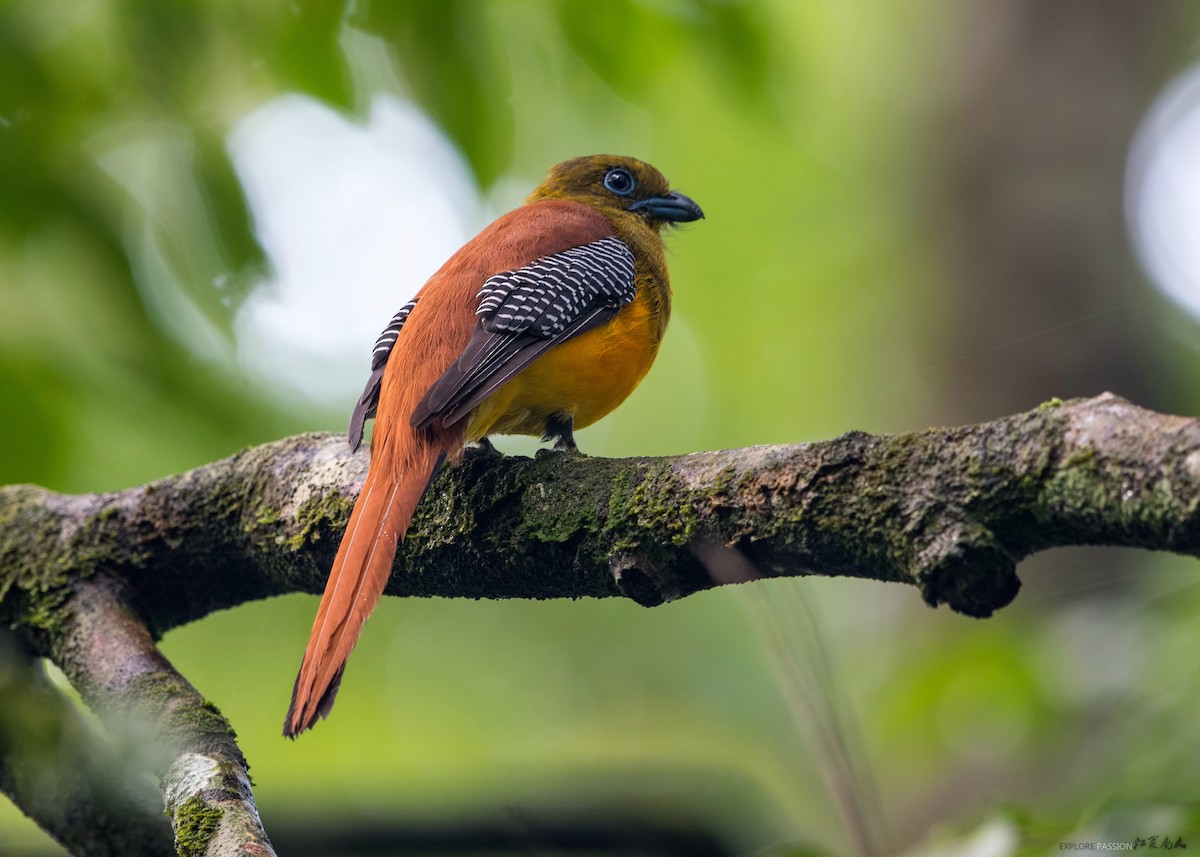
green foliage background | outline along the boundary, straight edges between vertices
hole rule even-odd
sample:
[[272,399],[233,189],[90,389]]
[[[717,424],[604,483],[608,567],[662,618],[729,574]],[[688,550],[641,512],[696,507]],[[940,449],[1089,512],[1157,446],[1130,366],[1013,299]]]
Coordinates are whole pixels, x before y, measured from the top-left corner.
[[[1195,325],[1152,296],[1120,238],[1121,160],[1137,117],[1165,81],[1192,60],[1200,20],[1189,3],[1091,4],[1081,24],[1125,33],[1106,19],[1128,14],[1137,42],[1085,91],[1020,77],[1033,37],[1002,38],[1015,15],[1039,22],[1036,4],[930,1],[906,4],[636,0],[313,2],[7,0],[0,8],[0,480],[82,492],[120,489],[223,457],[244,446],[311,429],[341,430],[341,412],[293,406],[256,388],[228,357],[234,313],[267,266],[226,150],[226,135],[243,115],[281,93],[304,92],[360,121],[373,93],[387,86],[428,113],[465,156],[485,192],[502,180],[531,188],[550,164],[577,154],[612,150],[649,159],[706,208],[708,220],[669,236],[676,314],[660,364],[624,408],[579,439],[591,455],[664,454],[991,418],[1047,399],[1113,390],[1154,408],[1196,413]],[[572,810],[637,813],[707,826],[743,852],[796,842],[842,854],[853,847],[830,788],[829,726],[814,726],[809,705],[830,706],[864,772],[861,801],[881,851],[935,848],[996,824],[1023,854],[1057,850],[1057,843],[1200,829],[1200,679],[1193,665],[1200,638],[1195,563],[1128,552],[1070,551],[1025,564],[1026,593],[985,623],[925,609],[909,589],[827,578],[765,585],[766,601],[726,588],[648,612],[627,603],[388,602],[376,614],[355,656],[334,718],[293,745],[278,730],[316,599],[296,596],[243,607],[168,634],[164,651],[239,729],[268,831],[299,817],[397,822]],[[1125,112],[1094,151],[1065,136],[1055,159],[1005,158],[986,117],[1045,102],[1054,116],[1103,112],[1116,86]],[[203,354],[158,322],[138,286],[170,274],[222,339]],[[174,143],[146,153],[150,206],[111,180],[100,160],[108,139],[146,127]],[[991,170],[1019,212],[1042,216],[1051,251],[987,219]],[[1104,264],[1105,289],[1066,263],[1044,282],[978,260],[1058,258],[1055,252]],[[10,804],[0,805],[0,845],[56,851]],[[1075,46],[1079,22],[1051,15],[1039,37]],[[794,687],[828,667],[806,703]],[[375,75],[381,45],[390,73]]]

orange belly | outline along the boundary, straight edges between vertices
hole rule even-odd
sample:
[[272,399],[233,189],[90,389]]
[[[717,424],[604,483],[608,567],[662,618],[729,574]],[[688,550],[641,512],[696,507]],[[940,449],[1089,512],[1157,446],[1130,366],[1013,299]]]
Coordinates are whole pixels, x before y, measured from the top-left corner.
[[617,407],[637,386],[650,368],[658,348],[660,331],[646,300],[641,295],[609,322],[549,350],[478,406],[472,414],[466,437],[471,442],[492,434],[542,435],[550,415],[570,415],[576,429],[591,425]]

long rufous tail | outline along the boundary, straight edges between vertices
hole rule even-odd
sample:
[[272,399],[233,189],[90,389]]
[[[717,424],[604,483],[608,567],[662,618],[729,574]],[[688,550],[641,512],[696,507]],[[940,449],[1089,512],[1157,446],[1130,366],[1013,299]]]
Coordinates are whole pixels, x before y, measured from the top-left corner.
[[415,509],[444,456],[444,449],[436,443],[418,443],[418,449],[407,451],[398,467],[392,456],[375,453],[331,570],[293,691],[291,703],[284,722],[283,735],[293,738],[314,725],[317,719],[328,716],[338,691],[346,662],[359,637],[364,622],[378,604],[388,580],[399,541],[403,539]]

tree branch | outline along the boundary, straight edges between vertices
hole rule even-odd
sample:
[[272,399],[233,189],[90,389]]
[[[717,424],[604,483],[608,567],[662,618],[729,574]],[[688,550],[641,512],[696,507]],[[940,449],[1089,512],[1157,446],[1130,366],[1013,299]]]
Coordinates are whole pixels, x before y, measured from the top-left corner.
[[68,678],[110,731],[126,739],[127,746],[145,747],[143,763],[161,779],[166,814],[171,818],[177,852],[186,855],[244,855],[248,857],[274,857],[252,798],[247,763],[236,743],[236,734],[218,710],[202,698],[156,648],[145,626],[132,614],[120,595],[121,586],[99,574],[78,584],[69,603],[70,614],[55,654]]
[[[418,511],[387,590],[391,595],[542,598],[622,595],[649,606],[722,584],[773,576],[846,575],[915,585],[927,602],[981,618],[1010,602],[1019,589],[1016,561],[1048,547],[1083,544],[1131,546],[1200,555],[1200,421],[1148,412],[1107,393],[1095,399],[1048,403],[1027,413],[973,426],[883,437],[852,433],[830,441],[702,453],[669,458],[595,459],[553,453],[532,459],[473,456],[440,474]],[[244,764],[225,723],[154,650],[152,637],[217,609],[292,590],[319,593],[367,465],[366,454],[350,455],[341,437],[306,434],[255,448],[185,474],[113,494],[65,496],[27,485],[0,489],[0,619],[39,653],[53,657],[99,713],[138,705],[157,731],[179,774],[193,753],[211,760],[221,774],[214,799],[232,801],[254,847],[267,848],[245,784]],[[183,710],[213,715],[178,730],[166,722]],[[168,802],[209,789],[174,791],[168,782]],[[147,688],[170,687],[161,698]]]
[[0,745],[0,789],[70,852],[105,857],[155,857],[170,852],[171,831],[161,812],[161,795],[147,777],[99,735],[78,709],[47,679],[39,663],[9,635],[0,631]]

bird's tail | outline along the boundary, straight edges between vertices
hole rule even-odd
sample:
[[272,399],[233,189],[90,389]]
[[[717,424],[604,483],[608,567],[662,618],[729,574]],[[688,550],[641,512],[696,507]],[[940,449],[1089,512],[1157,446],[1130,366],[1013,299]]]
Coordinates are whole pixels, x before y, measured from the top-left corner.
[[283,735],[292,738],[313,726],[318,718],[326,717],[333,705],[348,656],[357,642],[364,622],[377,605],[388,580],[399,541],[403,539],[415,509],[444,457],[444,448],[423,438],[397,467],[389,454],[374,456],[334,561],[293,690],[291,703],[284,722]]

